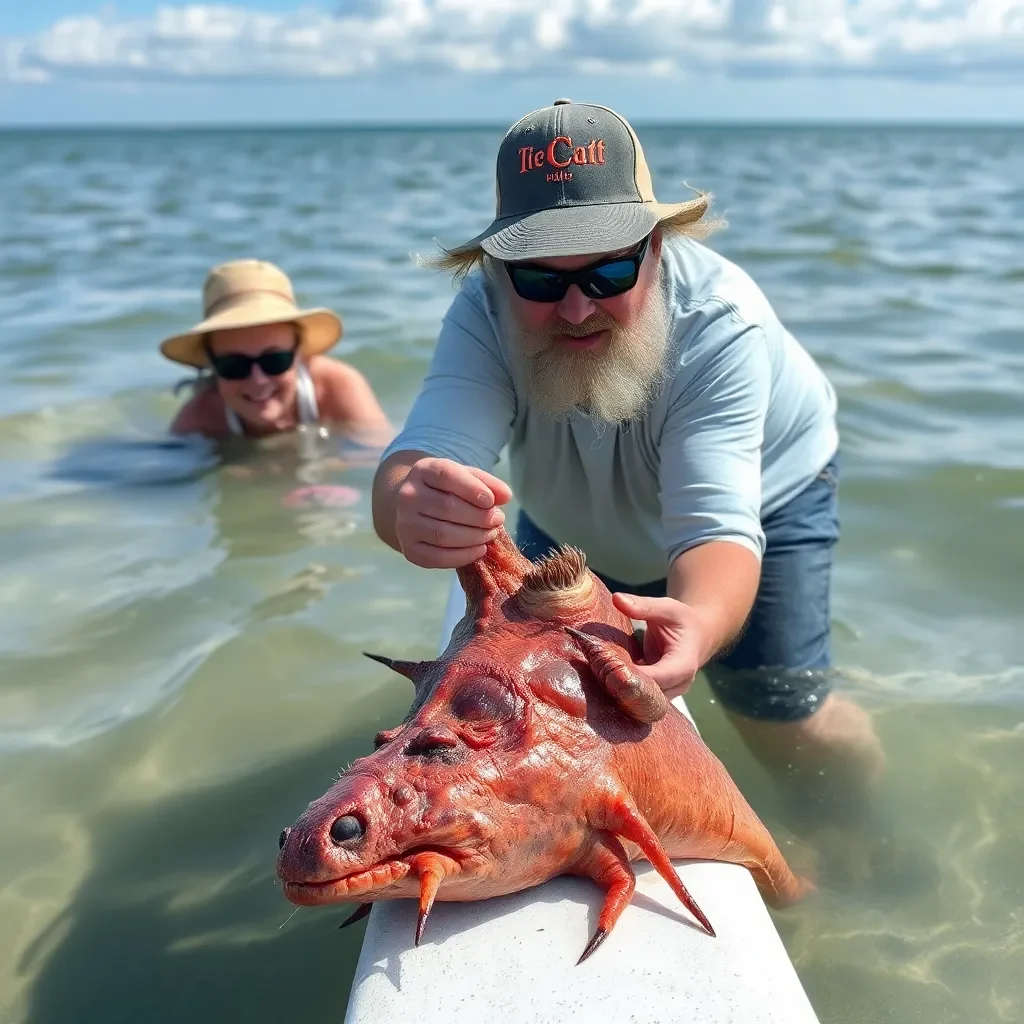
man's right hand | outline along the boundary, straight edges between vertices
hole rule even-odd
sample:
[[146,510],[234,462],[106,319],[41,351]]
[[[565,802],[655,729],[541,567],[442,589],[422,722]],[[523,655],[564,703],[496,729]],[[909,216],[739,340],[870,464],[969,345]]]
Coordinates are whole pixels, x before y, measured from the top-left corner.
[[401,551],[411,563],[428,568],[459,568],[485,556],[487,546],[504,522],[504,512],[499,508],[512,498],[511,490],[505,482],[489,473],[445,459],[429,457],[414,462],[398,491],[395,528]]

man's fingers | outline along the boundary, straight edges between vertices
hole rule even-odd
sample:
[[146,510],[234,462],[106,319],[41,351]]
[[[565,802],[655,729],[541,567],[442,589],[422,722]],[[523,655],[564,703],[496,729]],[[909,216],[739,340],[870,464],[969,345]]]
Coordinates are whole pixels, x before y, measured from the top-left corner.
[[675,686],[662,689],[669,701],[676,699],[676,697],[685,695],[692,684],[692,679],[690,682]]
[[512,492],[508,484],[496,476],[478,468],[469,467],[469,472],[487,485],[494,497],[495,504],[501,505],[511,500]]
[[485,529],[456,524],[420,514],[406,533],[414,539],[414,543],[422,543],[440,549],[457,549],[482,547],[494,540],[497,531],[493,529]]
[[465,566],[485,556],[487,549],[484,545],[460,548],[442,548],[433,546],[423,542],[417,542],[402,550],[408,561],[420,567],[446,569],[453,569]]
[[687,691],[692,685],[696,674],[690,671],[688,666],[684,667],[670,668],[666,671],[661,671],[663,663],[658,663],[651,672],[651,667],[644,666],[644,673],[652,679],[661,687],[665,694],[670,700]]
[[643,667],[644,674],[651,678],[662,690],[667,692],[671,688],[692,682],[693,677],[688,665],[681,659],[675,659],[670,656],[661,659],[652,665],[647,665]]
[[435,490],[454,495],[479,508],[488,509],[496,504],[495,496],[489,484],[478,477],[473,470],[449,460],[424,460],[418,464],[420,477],[425,484]]
[[644,665],[643,672],[656,683],[670,699],[687,691],[694,681],[696,674],[692,661],[685,656],[669,654],[651,665]]
[[491,530],[505,524],[505,514],[499,507],[482,508],[465,500],[457,495],[436,490],[430,487],[424,487],[417,495],[417,512],[433,519],[485,530]]
[[679,603],[670,598],[650,598],[617,592],[612,595],[615,606],[630,618],[668,626],[680,626]]

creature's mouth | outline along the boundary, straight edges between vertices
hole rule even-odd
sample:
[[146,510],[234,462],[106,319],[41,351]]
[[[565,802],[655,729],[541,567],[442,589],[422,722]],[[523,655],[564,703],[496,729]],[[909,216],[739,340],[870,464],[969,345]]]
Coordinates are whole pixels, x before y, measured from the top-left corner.
[[414,871],[411,860],[418,855],[426,854],[445,858],[447,862],[460,863],[456,851],[447,848],[425,846],[414,848],[333,880],[317,882],[283,879],[285,896],[296,905],[313,906],[345,901],[372,891],[383,889],[402,880]]

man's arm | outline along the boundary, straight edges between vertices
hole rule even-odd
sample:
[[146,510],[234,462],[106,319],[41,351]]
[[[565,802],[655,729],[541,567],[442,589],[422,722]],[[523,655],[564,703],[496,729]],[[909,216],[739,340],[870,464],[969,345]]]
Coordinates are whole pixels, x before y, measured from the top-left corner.
[[694,347],[701,354],[693,375],[671,407],[660,444],[662,513],[669,563],[668,595],[696,610],[704,624],[702,664],[738,635],[755,600],[764,545],[761,523],[761,452],[770,390],[771,366],[763,330],[742,323],[728,309],[712,306],[712,318]]
[[467,282],[444,319],[431,366],[401,434],[386,448],[374,479],[372,498],[374,527],[379,537],[416,564],[436,567],[461,565],[481,556],[488,532],[505,518],[497,507],[510,499],[509,487],[487,471],[494,467],[509,436],[515,412],[515,397],[510,375],[503,359],[491,320],[486,315],[479,286]]
[[694,369],[670,409],[660,444],[660,477],[663,525],[669,568],[666,598],[642,598],[615,594],[615,604],[629,617],[646,621],[645,654],[649,673],[670,697],[686,691],[698,670],[739,635],[756,597],[765,538],[760,523],[761,489],[761,447],[770,386],[770,365],[762,330],[739,323],[725,307],[717,309],[688,354]]
[[698,653],[699,669],[738,637],[756,597],[760,574],[760,560],[747,547],[728,541],[711,541],[689,549],[678,556],[670,567],[667,592],[669,596],[692,610],[699,622],[698,632],[702,638]]

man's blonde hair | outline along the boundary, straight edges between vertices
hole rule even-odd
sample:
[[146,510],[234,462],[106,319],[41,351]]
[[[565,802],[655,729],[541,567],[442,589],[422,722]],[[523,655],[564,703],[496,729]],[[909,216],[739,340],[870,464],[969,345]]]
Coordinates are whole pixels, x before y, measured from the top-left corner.
[[[661,232],[663,238],[686,237],[700,240],[708,237],[717,230],[727,225],[723,218],[708,216],[713,197],[711,193],[698,191],[698,197],[658,223],[655,229]],[[417,258],[419,265],[451,274],[456,282],[460,281],[480,265],[486,254],[480,246],[450,250],[440,247],[440,252],[435,255]]]

